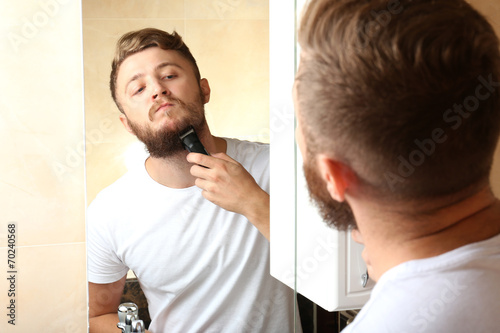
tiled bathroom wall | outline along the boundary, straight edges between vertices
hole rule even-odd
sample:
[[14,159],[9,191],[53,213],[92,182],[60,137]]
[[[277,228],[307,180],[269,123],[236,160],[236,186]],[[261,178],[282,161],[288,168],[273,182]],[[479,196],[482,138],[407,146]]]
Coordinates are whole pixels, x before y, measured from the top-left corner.
[[0,332],[87,332],[85,230],[84,127],[81,10],[80,1],[56,0],[26,0],[21,2],[0,1],[0,92],[0,213]]
[[208,79],[212,91],[210,102],[205,106],[208,123],[214,135],[238,138],[253,141],[269,142],[269,33],[268,0],[196,0],[132,1],[120,2],[109,0],[83,0],[83,23],[85,74],[85,99],[87,134],[87,169],[88,203],[92,201],[97,193],[125,173],[130,164],[141,162],[143,147],[134,136],[126,132],[118,118],[119,112],[111,98],[108,86],[110,67],[116,41],[125,32],[146,27],[153,27],[168,31],[176,30],[184,39],[197,61],[202,76]]

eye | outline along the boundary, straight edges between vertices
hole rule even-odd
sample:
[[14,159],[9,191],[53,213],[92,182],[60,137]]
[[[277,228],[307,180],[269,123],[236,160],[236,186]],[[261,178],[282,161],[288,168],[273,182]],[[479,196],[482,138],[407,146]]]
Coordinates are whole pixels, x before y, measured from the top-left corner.
[[176,76],[175,74],[171,74],[169,75],[165,75],[161,78],[163,79],[170,80],[176,77]]
[[133,95],[137,95],[143,92],[145,88],[143,87],[141,87],[133,91]]

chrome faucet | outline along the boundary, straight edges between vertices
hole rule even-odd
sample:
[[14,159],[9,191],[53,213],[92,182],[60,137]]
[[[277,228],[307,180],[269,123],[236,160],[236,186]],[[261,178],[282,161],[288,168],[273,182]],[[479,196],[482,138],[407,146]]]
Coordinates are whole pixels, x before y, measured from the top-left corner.
[[138,312],[138,308],[136,304],[128,302],[129,303],[123,303],[119,305],[118,310],[119,324],[118,322],[117,327],[121,329],[123,333],[144,333],[145,329],[143,321],[139,319]]

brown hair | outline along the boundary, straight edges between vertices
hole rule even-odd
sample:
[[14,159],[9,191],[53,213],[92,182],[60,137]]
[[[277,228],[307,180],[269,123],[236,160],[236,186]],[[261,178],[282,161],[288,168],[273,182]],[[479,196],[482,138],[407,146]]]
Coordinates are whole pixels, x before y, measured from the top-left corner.
[[136,53],[151,47],[159,47],[164,50],[173,50],[177,51],[189,61],[192,65],[197,81],[200,81],[201,77],[196,61],[187,46],[183,41],[181,36],[175,31],[171,34],[161,30],[153,28],[147,28],[130,32],[123,35],[117,42],[114,58],[112,62],[112,68],[110,76],[110,88],[112,97],[121,112],[124,113],[123,109],[117,100],[116,93],[116,83],[118,70],[123,61],[129,56]]
[[299,31],[299,42],[302,48],[300,68],[296,78],[296,86],[299,114],[309,154],[327,153],[349,165],[357,174],[362,186],[381,198],[415,199],[444,196],[460,191],[475,184],[487,182],[500,129],[500,109],[499,98],[500,65],[499,42],[490,24],[466,2],[461,0],[312,0],[304,11]]

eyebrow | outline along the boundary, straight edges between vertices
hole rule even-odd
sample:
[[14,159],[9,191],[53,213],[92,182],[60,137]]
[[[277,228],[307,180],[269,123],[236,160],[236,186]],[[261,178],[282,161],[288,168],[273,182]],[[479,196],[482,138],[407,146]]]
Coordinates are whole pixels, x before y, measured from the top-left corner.
[[[171,66],[183,69],[179,64],[171,62],[163,62],[159,64],[154,68],[154,71],[157,71],[165,67]],[[135,81],[144,76],[144,73],[139,73],[137,74],[136,74],[129,80],[125,86],[125,92],[126,92],[129,85],[134,81]]]

